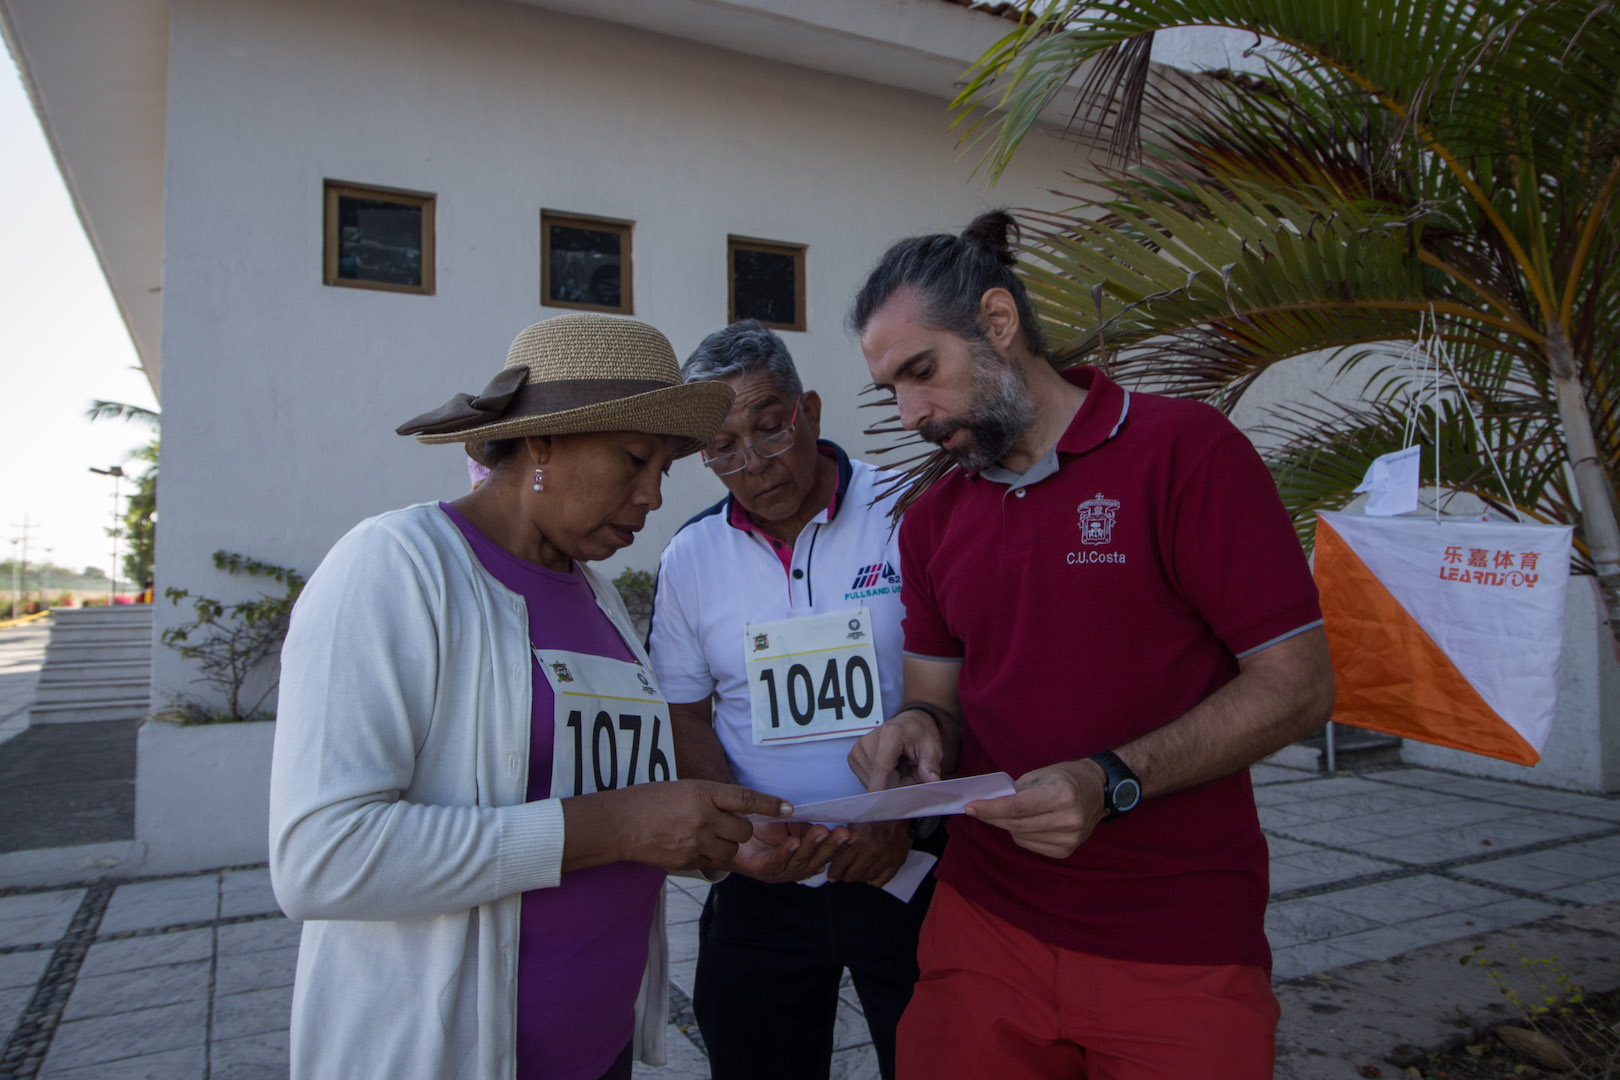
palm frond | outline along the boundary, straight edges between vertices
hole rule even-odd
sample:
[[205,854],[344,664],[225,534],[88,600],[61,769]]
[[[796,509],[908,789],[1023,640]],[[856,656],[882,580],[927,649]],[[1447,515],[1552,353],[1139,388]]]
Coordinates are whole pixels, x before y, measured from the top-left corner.
[[1506,21],[1512,6],[1507,0],[1433,0],[1420,4],[1396,0],[1333,0],[1308,4],[1263,3],[1258,0],[1155,0],[1149,4],[1112,0],[1059,0],[998,43],[967,73],[964,87],[952,104],[960,121],[973,117],[970,135],[981,135],[984,109],[1004,113],[983,159],[994,177],[1000,175],[1015,148],[1067,83],[1088,66],[1113,74],[1111,78],[1094,75],[1083,82],[1075,117],[1114,116],[1123,119],[1140,115],[1140,97],[1146,86],[1145,74],[1117,75],[1128,50],[1131,62],[1145,69],[1149,56],[1141,43],[1160,31],[1200,26],[1246,31],[1276,43],[1302,61],[1330,67],[1405,115],[1421,110],[1440,84],[1435,73],[1456,67],[1461,56],[1477,56],[1481,30]]
[[154,410],[132,404],[95,399],[86,411],[86,417],[91,420],[112,419],[121,419],[140,424],[154,430],[159,429],[161,422],[161,414]]

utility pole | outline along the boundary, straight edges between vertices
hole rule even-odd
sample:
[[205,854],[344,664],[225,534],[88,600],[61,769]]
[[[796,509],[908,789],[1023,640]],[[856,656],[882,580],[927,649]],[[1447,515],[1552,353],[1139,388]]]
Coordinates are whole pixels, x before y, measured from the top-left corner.
[[125,473],[120,465],[112,465],[107,470],[90,467],[89,472],[110,476],[114,479],[113,506],[113,525],[111,536],[113,541],[111,578],[109,600],[109,605],[116,605],[116,588],[118,568],[118,542],[121,532],[120,498],[119,494],[120,482]]
[[25,513],[23,522],[19,525],[14,522],[13,527],[21,529],[21,537],[12,539],[13,548],[20,544],[21,548],[21,558],[20,567],[14,549],[13,566],[13,618],[21,615],[21,599],[20,586],[26,586],[28,543],[31,526],[28,515]]

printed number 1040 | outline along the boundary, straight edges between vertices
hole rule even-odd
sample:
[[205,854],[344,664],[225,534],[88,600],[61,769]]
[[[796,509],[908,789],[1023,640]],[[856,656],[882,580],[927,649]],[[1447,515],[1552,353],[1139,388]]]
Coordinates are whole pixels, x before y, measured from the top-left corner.
[[779,696],[776,668],[767,666],[759,672],[759,679],[766,687],[772,729],[781,727],[781,697],[785,696],[789,714],[798,726],[808,726],[819,710],[832,712],[837,720],[843,720],[846,707],[857,720],[871,716],[875,700],[875,690],[872,672],[865,658],[857,654],[849,656],[841,666],[836,658],[827,659],[818,688],[808,666],[795,662],[786,671],[784,693]]

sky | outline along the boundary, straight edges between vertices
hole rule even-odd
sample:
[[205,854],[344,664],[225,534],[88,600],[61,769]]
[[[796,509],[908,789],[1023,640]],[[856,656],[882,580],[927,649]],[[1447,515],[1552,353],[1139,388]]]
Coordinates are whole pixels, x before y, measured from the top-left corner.
[[93,399],[117,400],[156,409],[157,403],[74,208],[10,55],[0,61],[0,161],[0,282],[0,476],[0,560],[20,554],[25,517],[28,524],[28,561],[43,559],[76,570],[95,565],[110,573],[112,544],[105,532],[112,518],[113,480],[88,470],[125,464],[130,453],[152,438],[148,428],[122,421],[88,421],[84,414]]

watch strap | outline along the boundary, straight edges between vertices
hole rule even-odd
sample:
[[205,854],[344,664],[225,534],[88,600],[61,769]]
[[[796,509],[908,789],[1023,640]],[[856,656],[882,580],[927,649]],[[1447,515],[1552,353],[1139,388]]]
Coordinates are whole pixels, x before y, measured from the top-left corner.
[[1111,751],[1105,751],[1091,756],[1105,774],[1104,793],[1104,802],[1107,813],[1105,820],[1119,816],[1135,808],[1141,797],[1141,780],[1118,755]]

